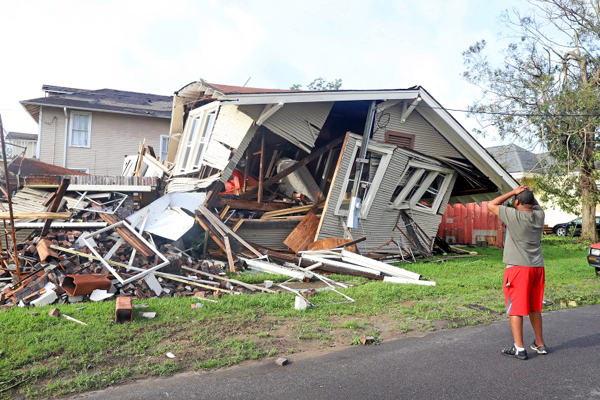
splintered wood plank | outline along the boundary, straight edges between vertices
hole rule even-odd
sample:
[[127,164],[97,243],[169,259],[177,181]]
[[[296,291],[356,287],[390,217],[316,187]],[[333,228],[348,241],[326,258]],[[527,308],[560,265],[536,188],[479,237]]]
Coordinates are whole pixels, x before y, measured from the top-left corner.
[[[50,212],[57,212],[60,205],[70,183],[70,181],[68,178],[64,178],[61,183],[58,189],[55,193],[54,198],[50,207]],[[41,232],[41,236],[43,237],[47,235],[49,231],[51,222],[52,222],[49,218],[45,222]]]
[[314,239],[319,223],[320,219],[315,215],[313,211],[309,211],[298,225],[285,240],[284,244],[297,253],[307,249],[309,245]]
[[[13,219],[70,219],[72,213],[68,212],[13,212]],[[0,219],[10,219],[9,212],[0,212]]]
[[345,249],[352,252],[356,252],[356,245],[357,241],[362,241],[366,239],[366,237],[357,240],[353,240],[340,238],[325,238],[309,244],[307,250],[327,250],[339,247],[347,243],[351,243],[347,246],[344,246]]
[[[145,257],[148,258],[155,255],[154,251],[151,249],[144,243],[134,234],[127,228],[123,226],[118,226],[114,228],[121,237],[135,249],[139,253]],[[110,225],[113,225],[122,220],[114,214],[98,213],[102,220],[106,222]]]

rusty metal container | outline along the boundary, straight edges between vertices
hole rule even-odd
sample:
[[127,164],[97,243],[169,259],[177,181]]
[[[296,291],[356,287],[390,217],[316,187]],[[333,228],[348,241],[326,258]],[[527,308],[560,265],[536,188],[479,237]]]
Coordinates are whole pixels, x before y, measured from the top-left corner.
[[118,323],[122,323],[132,321],[133,315],[133,311],[132,298],[129,296],[119,296],[116,300],[116,304],[115,321]]
[[109,290],[111,286],[111,282],[106,276],[98,274],[84,274],[80,275],[66,275],[61,286],[70,296],[87,295],[91,294],[96,289]]

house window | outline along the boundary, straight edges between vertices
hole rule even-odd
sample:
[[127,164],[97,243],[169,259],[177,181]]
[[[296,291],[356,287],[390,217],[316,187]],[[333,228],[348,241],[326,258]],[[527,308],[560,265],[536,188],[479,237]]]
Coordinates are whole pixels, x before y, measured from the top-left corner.
[[167,160],[168,152],[169,139],[169,135],[161,135],[160,138],[160,147],[159,160],[161,161],[165,161]]
[[[370,144],[365,159],[369,162],[364,164],[356,196],[361,199],[361,206],[359,214],[359,218],[366,218],[377,193],[378,188],[381,182],[389,164],[393,151],[389,146],[385,146]],[[336,208],[335,214],[344,216],[348,214],[356,173],[355,163],[354,162],[349,165],[344,181],[341,193]],[[360,143],[355,142],[353,153],[352,160],[356,160],[359,153]]]
[[71,112],[70,127],[70,147],[90,147],[91,125],[91,113],[79,112]]
[[70,169],[81,172],[88,173],[89,173],[89,168],[70,168]]
[[184,173],[199,170],[206,150],[215,121],[218,104],[212,103],[195,110],[191,113],[187,123],[182,142],[183,147],[180,148],[178,162],[177,161],[179,173]]
[[415,134],[408,134],[389,130],[385,132],[385,137],[384,141],[387,143],[394,144],[398,146],[410,149],[414,149]]
[[454,172],[453,170],[426,164],[410,161],[391,197],[390,202],[391,207],[399,209],[413,209],[431,213],[436,213],[447,190]]

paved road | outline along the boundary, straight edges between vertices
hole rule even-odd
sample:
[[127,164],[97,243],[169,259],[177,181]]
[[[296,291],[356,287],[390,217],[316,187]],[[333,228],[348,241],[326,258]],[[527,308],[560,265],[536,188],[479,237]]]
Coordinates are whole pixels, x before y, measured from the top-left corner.
[[[259,363],[205,373],[183,374],[168,378],[149,380],[73,397],[86,400],[183,399],[395,399],[600,399],[600,306],[563,310],[544,314],[545,334],[551,353],[545,356],[530,353],[530,360],[523,361],[500,355],[500,349],[511,342],[508,320],[472,327],[436,332],[425,336],[390,341],[377,346],[357,346],[312,358],[300,359],[283,367],[275,365],[273,358]],[[526,328],[526,342],[533,341],[532,329]]]

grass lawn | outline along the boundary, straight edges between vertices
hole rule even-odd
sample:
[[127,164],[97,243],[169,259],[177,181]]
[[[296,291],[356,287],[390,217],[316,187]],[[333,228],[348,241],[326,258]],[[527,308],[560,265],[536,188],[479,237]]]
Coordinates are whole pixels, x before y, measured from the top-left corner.
[[[502,251],[493,247],[483,250],[477,249],[481,256],[434,263],[402,264],[403,268],[422,274],[425,279],[437,282],[436,287],[387,283],[352,277],[334,276],[338,280],[357,285],[342,291],[357,302],[340,304],[344,299],[333,292],[319,292],[310,300],[318,306],[302,311],[294,310],[294,295],[287,293],[226,296],[213,303],[205,302],[203,307],[192,309],[190,305],[199,301],[191,298],[136,300],[134,304],[148,303],[147,307],[134,309],[134,321],[119,325],[113,322],[115,301],[23,309],[15,307],[0,313],[0,398],[10,398],[12,390],[19,390],[30,398],[55,397],[100,388],[133,379],[228,366],[244,361],[316,351],[360,343],[360,336],[375,336],[375,342],[423,332],[479,324],[505,318],[502,290]],[[547,237],[543,242],[547,278],[545,299],[554,302],[546,310],[600,303],[600,280],[586,263],[587,246],[569,238]],[[90,326],[83,326],[63,318],[49,317],[48,310],[58,306],[63,313],[85,322]],[[157,318],[149,319],[138,316],[137,311],[155,311]],[[237,279],[251,281],[263,281],[264,277],[248,276]],[[174,354],[175,358],[166,357],[168,352]]]

